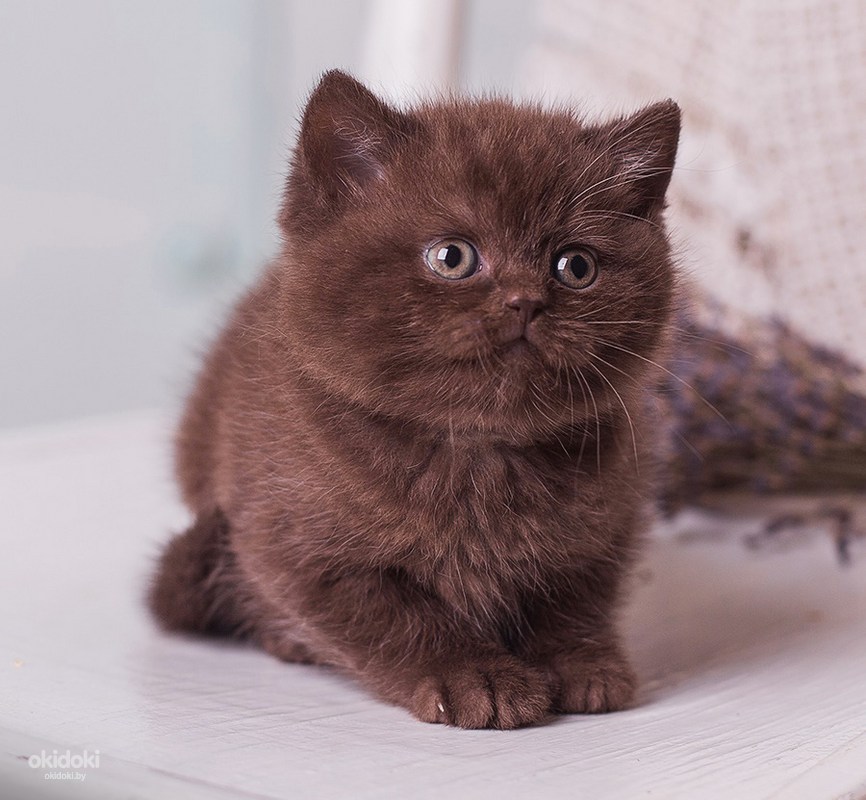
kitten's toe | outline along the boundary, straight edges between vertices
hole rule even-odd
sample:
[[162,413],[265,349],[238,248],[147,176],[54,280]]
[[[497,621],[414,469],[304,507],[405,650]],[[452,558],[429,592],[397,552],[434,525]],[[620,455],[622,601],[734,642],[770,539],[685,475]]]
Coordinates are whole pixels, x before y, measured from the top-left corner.
[[539,722],[546,716],[550,703],[549,687],[542,673],[510,656],[502,656],[444,667],[434,675],[428,675],[420,681],[413,695],[411,711],[422,721],[446,724],[468,729],[487,728],[511,729]]
[[621,710],[630,706],[634,700],[637,683],[633,670],[624,658],[589,659],[577,655],[572,657],[562,656],[554,660],[550,668],[553,675],[554,692],[553,709],[560,713],[600,713]]

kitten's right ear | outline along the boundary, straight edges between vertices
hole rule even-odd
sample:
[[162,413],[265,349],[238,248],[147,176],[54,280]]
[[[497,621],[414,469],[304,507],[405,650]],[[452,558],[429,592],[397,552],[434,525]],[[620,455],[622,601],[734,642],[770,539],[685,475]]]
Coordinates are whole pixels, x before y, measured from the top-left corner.
[[331,70],[325,74],[309,99],[304,114],[285,206],[280,221],[286,226],[296,208],[295,195],[303,193],[305,203],[312,203],[327,216],[341,208],[346,201],[360,194],[373,183],[382,179],[401,141],[411,134],[415,124],[410,118],[387,105],[351,76],[339,70]]
[[601,129],[606,154],[613,160],[612,166],[619,178],[624,195],[623,201],[631,212],[640,216],[649,216],[664,207],[665,196],[674,166],[680,133],[681,115],[679,106],[670,99],[652,104],[632,115],[609,124]]

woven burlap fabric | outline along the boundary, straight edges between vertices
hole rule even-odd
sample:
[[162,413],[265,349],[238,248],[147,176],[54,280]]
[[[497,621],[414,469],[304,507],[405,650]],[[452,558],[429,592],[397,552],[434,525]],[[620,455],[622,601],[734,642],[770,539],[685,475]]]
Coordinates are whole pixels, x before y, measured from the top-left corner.
[[652,100],[673,96],[684,109],[684,126],[680,156],[672,185],[670,218],[683,268],[724,304],[740,313],[728,314],[730,326],[748,325],[749,316],[778,316],[808,339],[841,351],[860,366],[866,366],[866,2],[862,0],[732,0],[619,0],[605,4],[592,0],[539,0],[538,28],[525,60],[524,93],[575,102],[592,115],[630,110]]

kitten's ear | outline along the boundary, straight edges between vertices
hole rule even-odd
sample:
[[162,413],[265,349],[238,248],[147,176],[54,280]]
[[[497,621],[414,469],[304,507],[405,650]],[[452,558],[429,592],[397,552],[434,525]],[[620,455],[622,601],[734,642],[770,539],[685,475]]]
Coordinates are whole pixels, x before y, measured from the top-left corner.
[[649,216],[662,210],[676,156],[681,124],[681,114],[678,105],[673,100],[666,100],[649,106],[628,117],[604,126],[604,143],[614,160],[614,170],[626,191],[626,202],[631,205],[629,211],[640,216]]
[[293,189],[313,194],[305,199],[326,207],[320,211],[332,211],[382,177],[398,145],[413,129],[413,120],[387,105],[351,76],[339,70],[332,70],[325,74],[309,99],[303,117],[287,205],[291,205]]

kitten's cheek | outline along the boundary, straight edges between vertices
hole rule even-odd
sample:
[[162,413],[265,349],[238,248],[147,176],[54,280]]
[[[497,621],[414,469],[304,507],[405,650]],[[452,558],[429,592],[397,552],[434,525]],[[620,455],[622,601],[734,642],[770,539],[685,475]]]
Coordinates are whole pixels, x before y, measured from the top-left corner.
[[455,358],[467,357],[476,354],[487,347],[487,335],[484,327],[480,320],[468,320],[455,327],[450,329],[444,334],[439,337],[440,348],[450,357]]

